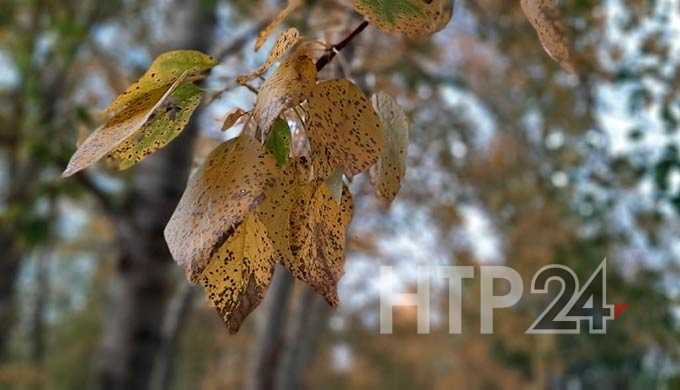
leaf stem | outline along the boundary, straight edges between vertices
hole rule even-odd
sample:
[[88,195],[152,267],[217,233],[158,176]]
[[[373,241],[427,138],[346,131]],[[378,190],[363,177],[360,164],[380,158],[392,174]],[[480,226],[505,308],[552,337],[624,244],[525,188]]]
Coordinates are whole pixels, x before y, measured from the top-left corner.
[[316,63],[316,67],[317,71],[321,71],[324,67],[334,59],[338,52],[342,50],[357,36],[369,25],[368,21],[364,21],[359,25],[344,39],[340,42],[331,46],[327,52],[322,57],[318,59]]

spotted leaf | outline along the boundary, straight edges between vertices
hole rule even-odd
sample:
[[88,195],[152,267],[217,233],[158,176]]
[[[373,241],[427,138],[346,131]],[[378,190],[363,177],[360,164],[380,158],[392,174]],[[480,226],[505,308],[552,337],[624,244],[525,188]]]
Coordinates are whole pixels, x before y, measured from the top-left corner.
[[266,189],[272,185],[277,169],[275,160],[265,149],[263,145],[250,136],[243,134],[237,138],[223,143],[210,154],[203,165],[193,174],[181,199],[164,232],[171,253],[178,264],[184,267],[190,279],[194,281],[203,271],[209,260],[220,247],[227,241],[231,234],[251,211],[264,200]]
[[275,120],[285,110],[301,103],[310,96],[315,84],[317,74],[315,65],[311,58],[302,52],[302,54],[296,51],[289,56],[261,86],[253,111],[253,117],[258,126],[263,132],[267,132]]
[[370,170],[370,180],[377,194],[388,204],[393,201],[400,189],[401,181],[405,174],[406,166],[406,152],[408,145],[409,134],[407,117],[394,98],[382,91],[372,97],[372,104],[379,116],[384,130],[385,140],[385,146],[379,160]]
[[243,84],[264,74],[274,63],[280,59],[294,46],[298,43],[301,38],[299,32],[296,28],[291,28],[281,34],[275,43],[264,63],[252,72],[244,75],[238,76],[236,80],[239,84]]
[[540,41],[544,49],[550,57],[554,60],[565,70],[572,73],[576,73],[576,68],[573,57],[573,50],[566,26],[562,21],[558,5],[558,0],[521,0],[521,8],[529,21],[536,31]]
[[376,25],[380,30],[391,33],[402,33],[411,38],[418,38],[428,36],[444,28],[452,18],[453,0],[353,0],[354,8],[370,22]]
[[348,80],[332,80],[319,83],[313,90],[307,106],[309,116],[306,131],[310,142],[312,163],[315,175],[320,178],[326,178],[340,166],[348,177],[352,177],[375,164],[383,150],[384,138],[382,127],[378,116],[361,90]]
[[315,181],[297,186],[294,196],[294,204],[290,215],[292,261],[282,260],[285,267],[289,269],[294,276],[306,283],[325,298],[330,305],[334,306],[338,304],[337,285],[343,271],[345,258],[346,236],[349,223],[352,217],[352,198],[349,189],[345,187],[342,194],[342,199],[340,203],[336,201],[327,186],[322,182]]
[[257,51],[263,46],[267,39],[276,28],[294,11],[302,5],[303,0],[289,0],[286,7],[280,11],[270,23],[261,31],[260,31],[256,40],[255,49]]
[[267,235],[265,227],[254,214],[249,214],[236,229],[231,237],[214,252],[207,265],[197,278],[199,283],[203,286],[211,303],[216,309],[227,326],[230,333],[236,333],[244,320],[260,303],[271,281],[275,259],[275,251]]
[[123,142],[113,151],[108,156],[110,163],[116,168],[122,170],[130,167],[157,150],[165,146],[182,132],[188,123],[193,113],[200,103],[202,94],[202,90],[192,83],[184,83],[173,92],[155,111],[144,126]]

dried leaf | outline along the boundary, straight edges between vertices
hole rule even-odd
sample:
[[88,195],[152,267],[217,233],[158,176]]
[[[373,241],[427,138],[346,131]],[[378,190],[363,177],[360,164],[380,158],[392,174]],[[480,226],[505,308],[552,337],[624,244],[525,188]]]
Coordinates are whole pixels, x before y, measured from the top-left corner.
[[157,57],[142,77],[114,100],[107,109],[108,113],[113,114],[140,97],[145,94],[159,88],[167,87],[173,83],[182,75],[186,73],[186,77],[190,80],[214,67],[217,63],[214,58],[198,51],[190,50],[179,50],[164,53]]
[[177,262],[184,267],[190,279],[194,281],[203,271],[211,257],[227,240],[235,228],[242,222],[246,215],[264,200],[265,190],[272,186],[277,170],[275,159],[265,150],[263,145],[250,136],[243,134],[237,138],[223,143],[210,154],[202,167],[192,176],[180,201],[164,232],[170,251]]
[[201,102],[202,90],[192,83],[184,83],[175,90],[154,112],[143,127],[127,139],[108,155],[109,161],[116,169],[123,170],[132,166],[157,150],[165,146],[180,134],[188,123],[193,113]]
[[540,42],[547,53],[554,60],[565,70],[571,73],[576,73],[576,67],[572,56],[573,51],[571,43],[568,37],[568,32],[566,27],[562,21],[557,0],[521,0],[521,6],[523,11],[527,18],[538,34]]
[[343,187],[344,187],[342,170],[338,169],[326,179],[325,182],[331,194],[337,203],[340,203],[342,197]]
[[249,113],[237,107],[231,111],[227,114],[223,123],[222,130],[223,131],[229,130],[231,128],[245,115]]
[[252,72],[244,75],[238,76],[236,80],[239,84],[243,84],[262,75],[291,48],[296,45],[301,38],[299,32],[296,28],[291,28],[281,34],[275,43],[266,60],[262,65]]
[[402,33],[411,38],[419,38],[431,35],[445,27],[451,19],[453,10],[453,0],[353,0],[354,8],[370,22],[374,24],[382,31],[392,33]]
[[337,284],[343,272],[347,229],[352,217],[352,198],[349,189],[345,186],[340,203],[336,202],[325,183],[312,182],[297,187],[290,218],[291,234],[291,250],[294,256],[293,262],[289,262],[284,258],[282,262],[291,272],[295,277],[310,285],[313,289],[324,297],[330,305],[334,306],[338,304]]
[[158,88],[147,92],[128,104],[88,137],[76,151],[69,162],[67,167],[62,176],[67,177],[91,165],[115,149],[130,137],[134,135],[149,119],[156,110],[184,79],[186,72],[170,86]]
[[389,204],[393,201],[400,189],[401,181],[405,174],[406,166],[406,152],[408,145],[409,134],[407,117],[394,98],[384,92],[379,92],[372,97],[372,104],[379,116],[383,127],[385,138],[385,147],[379,160],[370,170],[370,180],[378,195]]
[[287,162],[290,154],[291,136],[289,125],[284,119],[277,118],[272,126],[271,131],[265,144],[267,148],[274,156],[279,167],[284,166]]
[[223,319],[230,333],[236,333],[244,320],[260,303],[271,281],[275,262],[275,251],[267,235],[265,227],[254,214],[249,214],[238,227],[233,234],[213,255],[205,268],[197,279],[207,292],[208,298]]
[[255,47],[256,51],[260,49],[274,30],[294,11],[302,5],[303,0],[289,0],[287,6],[279,12],[269,25],[259,32],[256,42]]
[[290,55],[261,86],[253,111],[253,117],[259,128],[266,133],[279,115],[285,110],[299,104],[309,97],[316,81],[317,74],[315,65],[311,58],[303,54],[299,56],[297,51]]
[[343,168],[345,175],[351,177],[366,170],[376,162],[382,152],[384,144],[384,135],[378,116],[361,90],[348,80],[332,80],[319,83],[313,90],[312,94],[308,100],[308,113],[309,117],[306,131],[310,142],[312,163],[316,177],[325,178],[331,174],[339,167]]

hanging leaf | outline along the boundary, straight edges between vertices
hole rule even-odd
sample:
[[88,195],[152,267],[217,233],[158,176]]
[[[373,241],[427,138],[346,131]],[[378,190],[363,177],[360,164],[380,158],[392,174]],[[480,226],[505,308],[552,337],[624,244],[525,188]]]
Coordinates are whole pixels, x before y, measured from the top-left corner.
[[232,334],[237,332],[245,318],[259,305],[271,281],[275,260],[275,251],[267,235],[265,227],[254,214],[249,214],[236,229],[233,234],[211,257],[207,265],[197,278],[199,282],[206,291],[209,300],[216,309]]
[[310,57],[305,54],[301,54],[297,50],[288,57],[262,85],[253,110],[253,117],[259,128],[266,133],[279,115],[285,110],[299,104],[309,97],[316,81],[317,71],[314,63]]
[[252,72],[244,75],[238,76],[236,80],[240,84],[244,84],[262,75],[277,61],[284,56],[286,52],[298,43],[301,38],[299,32],[296,28],[290,28],[279,36],[268,56],[266,60],[262,65]]
[[210,154],[203,165],[190,179],[183,195],[165,230],[165,237],[173,257],[186,271],[190,279],[194,281],[201,273],[214,253],[226,242],[233,231],[243,220],[247,214],[263,201],[266,189],[271,186],[277,170],[275,161],[262,144],[250,136],[243,134],[237,138],[223,143]]
[[272,126],[270,133],[265,144],[267,148],[274,156],[279,167],[284,166],[287,162],[290,154],[291,136],[289,125],[284,119],[277,118]]
[[338,203],[341,201],[344,184],[343,181],[343,174],[341,169],[336,169],[336,171],[332,174],[325,180],[325,184],[326,184],[334,200]]
[[236,108],[227,114],[223,123],[222,130],[223,131],[229,130],[231,128],[244,116],[249,113],[240,108]]
[[[174,93],[176,89],[186,81],[191,81],[204,73],[217,63],[213,58],[197,51],[174,51],[160,55],[152,64],[149,70],[135,83],[116,99],[107,109],[110,116],[106,123],[93,132],[76,150],[62,176],[67,177],[91,165],[119,147],[130,138],[152,118],[159,118],[172,119],[172,112],[167,116],[154,114],[156,110],[162,107],[169,96]],[[191,107],[194,97],[187,99],[186,106]],[[142,135],[136,139],[145,139]],[[153,125],[149,124],[148,131]],[[171,122],[177,122],[174,118]]]
[[409,126],[407,117],[394,98],[384,92],[379,92],[372,97],[372,104],[379,116],[383,127],[385,138],[385,146],[379,160],[370,170],[370,180],[378,195],[388,204],[393,201],[400,189],[401,181],[405,174],[406,166],[406,153],[409,135]]
[[390,33],[402,33],[411,38],[419,38],[431,35],[445,27],[451,19],[453,10],[453,0],[353,0],[354,8],[370,22],[376,25],[380,30]]
[[192,83],[185,83],[176,89],[155,111],[142,128],[127,139],[109,154],[108,158],[113,167],[120,170],[127,169],[157,150],[165,146],[180,134],[188,123],[193,113],[200,103],[202,94],[202,90]]
[[269,25],[268,25],[261,31],[260,31],[256,40],[255,49],[257,51],[261,48],[273,31],[294,11],[302,5],[303,0],[289,0],[287,6],[279,12]]
[[338,304],[337,284],[343,272],[347,229],[352,217],[352,198],[349,189],[345,187],[342,196],[342,201],[338,203],[324,183],[313,182],[297,187],[290,218],[291,236],[291,250],[294,256],[292,263],[283,258],[283,264],[297,278],[310,285],[313,289],[324,297],[330,305],[334,306]]
[[164,53],[158,56],[153,62],[150,67],[141,78],[115,99],[107,109],[107,113],[114,114],[118,111],[145,94],[150,92],[158,88],[168,87],[186,72],[185,78],[191,80],[209,70],[217,64],[216,60],[212,57],[198,51],[190,50],[179,50]]
[[567,29],[561,18],[557,0],[521,0],[521,8],[529,21],[536,31],[540,41],[544,49],[550,57],[554,60],[565,70],[571,73],[576,73],[576,68],[573,57],[573,49],[569,38]]
[[313,90],[308,102],[308,112],[307,135],[310,142],[312,163],[316,177],[325,178],[334,172],[340,166],[347,176],[351,177],[366,170],[376,162],[382,152],[384,144],[384,137],[379,118],[371,106],[368,100],[358,87],[348,80],[333,80],[319,83]]

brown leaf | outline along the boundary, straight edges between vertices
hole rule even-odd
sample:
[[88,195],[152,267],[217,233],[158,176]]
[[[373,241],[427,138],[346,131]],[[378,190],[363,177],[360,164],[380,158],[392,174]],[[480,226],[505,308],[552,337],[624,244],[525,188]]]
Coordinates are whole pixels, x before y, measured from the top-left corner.
[[361,90],[348,80],[332,80],[319,83],[313,90],[308,102],[308,111],[309,117],[306,131],[310,142],[312,163],[315,176],[319,178],[326,178],[335,171],[337,167],[342,167],[346,176],[351,177],[367,169],[376,163],[384,147],[384,135],[378,116]]
[[254,119],[261,131],[267,132],[277,117],[285,110],[299,104],[309,97],[315,84],[317,74],[315,65],[311,58],[302,52],[301,55],[297,50],[283,62],[276,70],[262,85],[258,94],[253,112]]
[[406,152],[408,145],[409,134],[407,117],[394,98],[382,91],[372,96],[372,104],[379,116],[383,127],[385,138],[385,146],[381,156],[378,161],[370,170],[370,180],[378,195],[388,204],[394,200],[401,187],[401,179],[405,176],[406,166]]
[[348,227],[352,217],[352,197],[348,187],[344,188],[341,203],[336,202],[325,183],[315,182],[297,186],[290,218],[291,234],[291,249],[294,257],[292,263],[284,258],[282,263],[297,278],[310,285],[313,289],[324,297],[330,305],[334,306],[338,304],[337,285],[343,272],[345,256],[346,236]]
[[275,43],[266,60],[260,67],[250,73],[244,75],[238,76],[236,80],[239,84],[243,84],[262,75],[277,61],[284,56],[285,53],[299,42],[301,38],[299,32],[296,28],[291,28],[281,34]]
[[571,73],[576,73],[576,68],[573,56],[573,49],[570,41],[568,37],[568,32],[566,26],[562,21],[557,0],[521,0],[521,6],[523,11],[527,18],[538,34],[540,42],[547,53],[554,60],[565,70]]
[[231,128],[245,115],[249,113],[238,107],[235,108],[227,114],[223,123],[222,130],[223,131],[229,130]]
[[289,0],[287,6],[279,12],[273,20],[261,31],[259,33],[256,41],[255,48],[256,51],[260,49],[267,39],[276,28],[294,11],[302,5],[303,0]]
[[194,281],[203,271],[213,254],[226,242],[233,231],[242,222],[246,215],[264,200],[266,189],[271,186],[277,169],[275,160],[265,149],[263,145],[250,136],[243,134],[237,138],[223,143],[210,154],[202,167],[193,174],[181,199],[165,230],[165,237],[173,257],[186,271],[190,279]]
[[232,236],[215,252],[197,279],[206,291],[209,300],[219,313],[231,333],[236,333],[244,320],[261,302],[270,283],[274,269],[275,257],[274,249],[266,233],[265,227],[254,214],[249,214],[234,232]]

